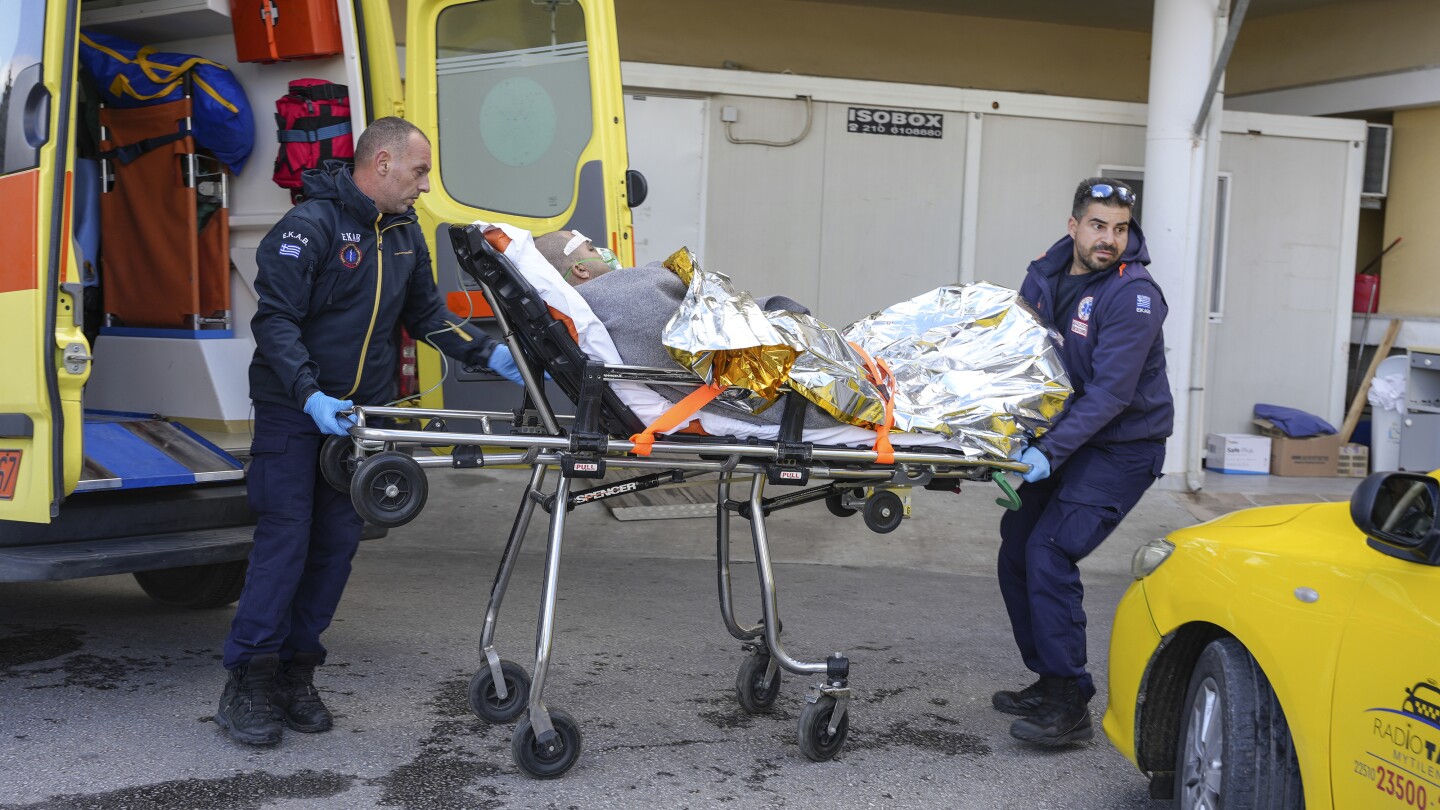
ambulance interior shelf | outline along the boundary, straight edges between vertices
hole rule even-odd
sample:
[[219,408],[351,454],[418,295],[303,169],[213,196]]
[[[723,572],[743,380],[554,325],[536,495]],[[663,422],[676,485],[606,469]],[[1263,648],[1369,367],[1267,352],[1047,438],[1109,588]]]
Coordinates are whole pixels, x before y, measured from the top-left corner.
[[143,0],[139,2],[81,2],[81,28],[143,41],[160,42],[209,36],[228,35],[232,30],[229,0]]

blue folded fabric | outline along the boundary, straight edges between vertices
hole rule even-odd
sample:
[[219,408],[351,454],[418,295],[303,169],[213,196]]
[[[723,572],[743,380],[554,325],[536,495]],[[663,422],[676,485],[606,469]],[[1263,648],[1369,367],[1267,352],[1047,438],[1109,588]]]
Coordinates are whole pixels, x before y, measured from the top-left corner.
[[1301,438],[1338,433],[1337,429],[1323,419],[1298,409],[1266,404],[1256,404],[1254,408],[1254,417],[1268,420],[1289,438]]

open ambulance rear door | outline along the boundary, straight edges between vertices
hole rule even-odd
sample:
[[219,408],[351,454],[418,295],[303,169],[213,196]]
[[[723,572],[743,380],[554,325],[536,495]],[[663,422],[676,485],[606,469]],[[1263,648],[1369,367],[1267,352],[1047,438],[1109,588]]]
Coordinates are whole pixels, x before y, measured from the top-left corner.
[[47,523],[79,479],[81,464],[81,389],[90,371],[88,346],[75,323],[78,292],[69,237],[69,174],[78,0],[13,0],[3,4],[5,20],[0,30],[0,158],[0,348],[0,520]]
[[[644,181],[628,171],[618,48],[612,0],[410,0],[405,25],[405,117],[431,136],[433,160],[430,190],[415,205],[432,250],[438,284],[454,312],[482,320],[490,314],[476,286],[460,274],[446,229],[450,223],[505,222],[540,234],[560,229],[579,230],[599,246],[610,247],[627,267],[634,263],[631,199]],[[455,368],[452,362],[442,392],[444,407],[477,410],[514,407],[519,390],[492,375]],[[426,347],[420,354],[421,391],[432,387],[441,370],[438,353]],[[442,407],[441,397],[433,393],[423,400],[426,407]]]

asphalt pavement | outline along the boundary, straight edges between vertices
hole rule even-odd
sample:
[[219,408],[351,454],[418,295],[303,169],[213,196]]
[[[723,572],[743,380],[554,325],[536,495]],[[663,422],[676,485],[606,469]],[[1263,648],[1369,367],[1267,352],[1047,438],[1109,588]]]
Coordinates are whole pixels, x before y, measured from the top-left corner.
[[[277,747],[251,748],[230,741],[211,719],[223,684],[220,650],[232,610],[173,610],[150,601],[129,576],[0,587],[0,810],[158,810],[560,808],[719,808],[766,807],[1153,808],[1144,778],[1107,743],[1098,725],[1107,696],[1104,674],[1112,610],[1129,583],[1129,556],[1140,543],[1195,520],[1196,502],[1169,490],[1152,490],[1115,534],[1084,564],[1091,664],[1100,692],[1092,703],[1097,738],[1088,745],[1062,750],[1036,750],[1009,737],[1010,718],[990,708],[990,692],[1031,681],[1014,648],[993,572],[999,514],[993,486],[972,485],[961,495],[916,491],[914,516],[891,535],[874,535],[857,518],[839,519],[818,503],[773,515],[770,522],[786,645],[794,656],[813,661],[839,650],[851,656],[850,740],[835,761],[812,763],[799,752],[795,730],[808,679],[787,674],[772,714],[751,716],[736,705],[733,683],[743,654],[718,620],[712,520],[617,521],[599,504],[572,513],[560,577],[557,634],[546,704],[573,715],[583,734],[583,752],[574,768],[560,780],[538,781],[519,772],[510,757],[511,726],[491,726],[471,715],[465,700],[490,583],[523,480],[520,472],[484,470],[435,473],[427,508],[415,522],[363,545],[335,623],[325,637],[331,654],[316,683],[338,720],[333,731],[315,736],[289,732]],[[531,668],[545,533],[542,513],[530,533],[503,611],[496,644],[503,655]],[[735,565],[736,598],[742,621],[760,618],[754,565]],[[736,557],[749,557],[746,524],[735,521]]]

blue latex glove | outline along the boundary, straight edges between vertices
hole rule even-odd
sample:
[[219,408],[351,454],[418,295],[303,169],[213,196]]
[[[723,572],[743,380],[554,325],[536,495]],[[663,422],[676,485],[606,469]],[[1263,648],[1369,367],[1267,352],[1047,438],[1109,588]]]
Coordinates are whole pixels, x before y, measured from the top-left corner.
[[304,410],[315,422],[322,433],[334,435],[348,435],[348,429],[356,424],[351,416],[339,416],[336,412],[350,410],[354,404],[348,400],[338,400],[317,391],[308,398],[304,405]]
[[516,384],[523,385],[524,381],[520,373],[508,346],[502,343],[495,346],[486,364],[489,369]]
[[1027,483],[1034,483],[1049,477],[1051,468],[1048,458],[1037,447],[1029,447],[1021,454],[1020,461],[1030,465],[1030,470],[1022,474],[1022,479]]

